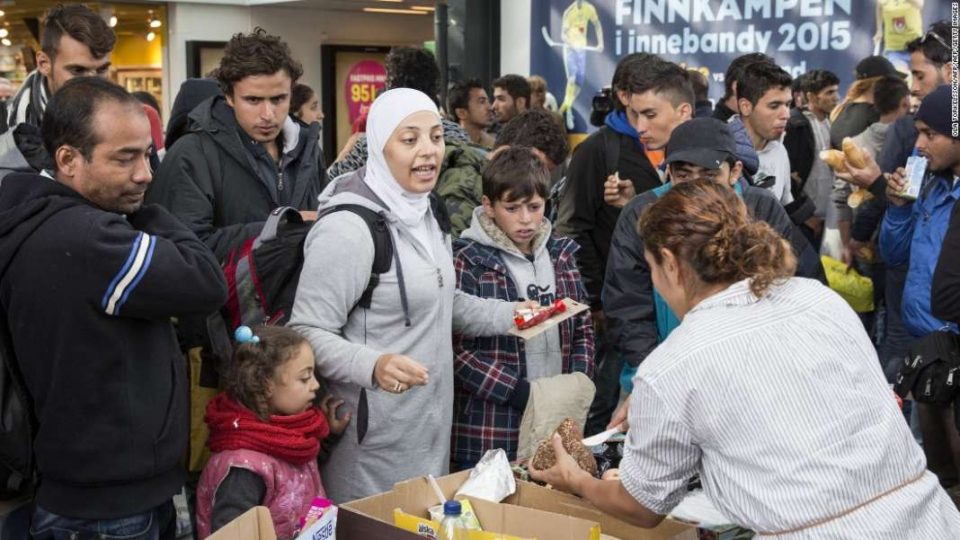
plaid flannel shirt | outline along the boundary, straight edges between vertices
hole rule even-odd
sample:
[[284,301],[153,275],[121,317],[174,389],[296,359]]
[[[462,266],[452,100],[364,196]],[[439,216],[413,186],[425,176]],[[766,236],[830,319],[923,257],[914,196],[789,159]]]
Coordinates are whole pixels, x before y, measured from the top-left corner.
[[[526,364],[523,339],[508,335],[472,338],[456,333],[453,340],[455,380],[454,420],[452,432],[452,459],[456,462],[476,462],[488,449],[503,448],[511,460],[516,459],[520,423],[523,412],[511,406],[509,400],[518,381],[526,378]],[[457,277],[457,287],[466,293],[485,298],[493,298],[517,302],[520,297],[498,249],[471,241],[457,240],[455,266]],[[561,323],[560,334],[563,373],[582,372],[591,377],[594,366],[594,337],[590,313],[586,311]],[[573,255],[579,246],[571,239],[554,235],[548,240],[547,249],[554,266],[557,299],[567,297],[585,303],[589,300]]]

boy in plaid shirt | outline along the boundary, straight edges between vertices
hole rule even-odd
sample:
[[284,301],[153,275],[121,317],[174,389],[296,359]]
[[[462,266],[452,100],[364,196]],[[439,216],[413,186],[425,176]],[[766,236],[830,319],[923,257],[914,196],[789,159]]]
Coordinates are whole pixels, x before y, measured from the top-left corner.
[[[482,206],[476,208],[470,225],[454,246],[458,289],[472,295],[511,301],[530,299],[548,305],[558,298],[568,297],[580,302],[588,301],[574,257],[578,247],[573,240],[553,234],[551,223],[543,217],[549,190],[550,174],[535,149],[512,147],[500,151],[485,168],[482,178]],[[477,338],[455,334],[455,394],[452,439],[452,460],[458,468],[470,468],[490,449],[503,448],[511,460],[516,459],[520,423],[530,395],[530,382],[539,378],[577,372],[593,375],[594,336],[589,312],[584,312],[529,340],[507,335]]]

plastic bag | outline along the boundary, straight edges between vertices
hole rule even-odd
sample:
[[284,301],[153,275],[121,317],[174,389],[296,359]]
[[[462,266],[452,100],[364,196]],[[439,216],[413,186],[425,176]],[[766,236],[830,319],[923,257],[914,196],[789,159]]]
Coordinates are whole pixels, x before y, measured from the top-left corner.
[[473,469],[468,479],[455,494],[454,499],[470,496],[494,502],[499,502],[516,491],[516,482],[504,449],[492,449],[485,454]]
[[823,255],[821,259],[830,288],[840,295],[857,313],[866,313],[874,310],[874,287],[871,279],[862,275],[839,260]]

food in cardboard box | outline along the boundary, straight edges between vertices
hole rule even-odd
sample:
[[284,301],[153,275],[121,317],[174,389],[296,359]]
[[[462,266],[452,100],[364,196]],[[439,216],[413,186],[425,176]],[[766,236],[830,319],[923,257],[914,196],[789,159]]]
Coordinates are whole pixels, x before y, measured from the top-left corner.
[[[567,418],[558,427],[556,432],[561,438],[564,449],[571,455],[581,469],[585,470],[593,476],[597,477],[597,463],[589,448],[582,444],[583,435],[580,429],[573,419]],[[532,460],[533,467],[537,470],[545,470],[556,464],[556,458],[551,439],[549,439],[540,442]]]

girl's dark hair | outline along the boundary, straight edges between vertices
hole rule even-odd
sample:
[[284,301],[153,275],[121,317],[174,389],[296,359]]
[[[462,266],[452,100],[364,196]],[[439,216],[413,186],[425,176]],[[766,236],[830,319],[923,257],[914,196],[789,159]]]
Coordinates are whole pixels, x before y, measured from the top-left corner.
[[304,337],[289,328],[273,326],[260,326],[253,329],[254,335],[260,339],[258,343],[248,342],[237,344],[232,361],[224,370],[222,381],[224,389],[230,397],[249,409],[265,421],[269,416],[269,404],[268,391],[270,383],[275,380],[277,370],[294,356],[300,347],[308,342]]
[[249,76],[260,75],[273,75],[283,69],[295,84],[303,72],[302,65],[294,59],[288,44],[278,37],[267,34],[264,29],[258,27],[250,34],[239,33],[234,35],[227,45],[215,76],[224,94],[232,97],[234,84]]
[[300,110],[314,95],[315,93],[313,89],[305,84],[298,83],[293,85],[290,104],[289,114],[298,118]]
[[[734,190],[705,180],[676,185],[643,213],[638,224],[645,248],[658,263],[662,263],[661,249],[668,249],[704,284],[728,284],[749,278],[751,291],[758,297],[762,296],[774,282],[791,277],[796,269],[796,260],[789,244],[766,223],[751,218],[746,207]],[[693,291],[697,289],[697,282],[686,276],[686,280]]]
[[509,197],[505,202],[528,199],[536,193],[545,199],[549,197],[550,174],[543,162],[535,155],[530,147],[512,146],[499,151],[485,168],[482,175],[482,192],[494,205],[505,197]]

